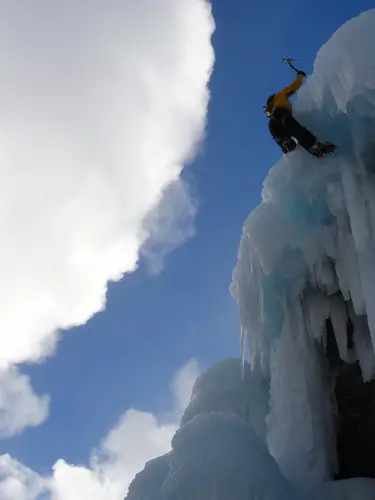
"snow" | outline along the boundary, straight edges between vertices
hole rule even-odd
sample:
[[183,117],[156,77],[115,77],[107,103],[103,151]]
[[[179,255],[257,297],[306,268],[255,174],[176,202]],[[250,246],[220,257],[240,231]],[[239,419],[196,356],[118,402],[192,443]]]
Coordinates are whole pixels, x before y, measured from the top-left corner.
[[[149,463],[131,484],[128,500],[236,499],[261,500],[373,500],[375,496],[375,479],[361,478],[333,481],[338,468],[335,443],[337,409],[334,394],[337,356],[349,364],[358,360],[365,382],[375,375],[375,115],[375,9],[345,23],[319,51],[312,74],[300,92],[295,105],[295,115],[320,138],[338,144],[337,154],[330,158],[317,160],[299,148],[282,159],[273,167],[264,183],[262,203],[251,213],[244,225],[231,291],[238,303],[242,323],[241,334],[242,361],[230,359],[219,361],[198,379],[168,455]],[[250,364],[244,359],[247,340],[249,344]]]
[[198,378],[194,386],[190,402],[181,418],[181,425],[185,425],[198,415],[216,412],[233,412],[244,421],[250,424],[258,436],[265,440],[266,434],[265,418],[269,411],[268,392],[268,387],[257,372],[252,372],[248,363],[241,365],[238,359],[230,358],[219,361]]
[[163,484],[168,473],[170,456],[167,454],[147,462],[143,471],[137,474],[132,483],[127,496],[127,500],[139,500],[140,498],[143,500],[162,500],[163,496]]
[[329,482],[313,487],[295,485],[284,476],[278,463],[270,452],[263,438],[258,435],[253,428],[252,423],[239,409],[238,404],[243,394],[244,384],[248,384],[250,392],[253,381],[250,366],[245,361],[242,378],[241,360],[227,359],[218,362],[197,380],[189,406],[193,405],[194,412],[189,411],[189,407],[183,418],[179,429],[173,438],[171,452],[148,462],[143,471],[137,474],[130,486],[126,500],[181,500],[202,499],[227,500],[232,497],[241,500],[358,500],[373,500],[375,493],[375,480],[360,478],[345,481]]
[[282,475],[276,462],[272,457],[261,439],[257,437],[252,428],[236,415],[228,412],[224,413],[217,412],[198,416],[179,430],[173,439],[172,444],[173,452],[171,456],[170,472],[164,484],[164,488],[167,498],[176,498],[180,500],[203,499],[227,500],[232,497],[241,500],[277,500],[281,498],[293,498],[293,487]]

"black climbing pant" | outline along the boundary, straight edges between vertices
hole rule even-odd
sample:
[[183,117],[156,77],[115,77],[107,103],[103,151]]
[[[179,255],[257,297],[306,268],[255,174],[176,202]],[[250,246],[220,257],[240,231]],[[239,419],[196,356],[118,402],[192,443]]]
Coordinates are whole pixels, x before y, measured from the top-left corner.
[[286,135],[284,130],[281,124],[275,120],[270,119],[268,124],[270,132],[273,138],[285,154],[295,149],[296,145],[295,141],[291,138]]
[[269,130],[274,139],[278,144],[282,144],[285,139],[291,138],[295,138],[304,149],[308,150],[316,143],[317,139],[315,136],[298,122],[287,109],[281,108],[276,108],[272,113],[272,115],[269,121]]

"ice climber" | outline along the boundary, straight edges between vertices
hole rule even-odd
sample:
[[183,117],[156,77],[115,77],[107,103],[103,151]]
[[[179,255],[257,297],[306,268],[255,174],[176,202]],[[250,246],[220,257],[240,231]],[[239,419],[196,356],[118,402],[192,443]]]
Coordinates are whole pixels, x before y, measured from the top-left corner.
[[319,142],[317,138],[294,118],[292,112],[292,105],[288,99],[299,90],[306,75],[306,73],[295,68],[291,62],[291,58],[283,60],[297,73],[296,79],[291,84],[275,94],[273,94],[267,99],[267,103],[265,107],[265,112],[269,119],[269,129],[273,138],[285,154],[293,151],[296,147],[295,138],[301,146],[311,154],[315,156],[320,157],[333,152],[335,148],[333,144],[325,142]]

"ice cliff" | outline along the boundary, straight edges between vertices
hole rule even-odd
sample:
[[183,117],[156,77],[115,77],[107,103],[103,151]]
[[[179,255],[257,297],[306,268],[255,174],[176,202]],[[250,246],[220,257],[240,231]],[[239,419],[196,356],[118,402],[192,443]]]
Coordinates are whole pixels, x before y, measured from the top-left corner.
[[334,481],[340,467],[337,454],[338,411],[336,384],[342,366],[357,366],[362,380],[371,383],[375,373],[375,23],[375,10],[371,10],[349,21],[337,31],[318,53],[312,74],[300,91],[294,107],[296,117],[321,139],[334,142],[339,148],[333,157],[317,160],[299,148],[275,164],[264,183],[262,202],[244,224],[231,291],[238,303],[242,325],[243,355],[248,341],[251,362],[243,365],[237,360],[225,360],[212,368],[198,380],[169,454],[150,463],[135,479],[129,490],[128,500],[241,499],[271,500],[298,499],[347,500],[375,498],[375,480],[358,478],[345,481]]
[[374,374],[375,318],[375,104],[375,11],[371,10],[346,23],[319,51],[314,66],[314,72],[300,92],[295,105],[295,116],[320,137],[338,144],[338,150],[334,157],[319,161],[300,150],[292,153],[275,165],[264,183],[263,202],[249,217],[244,226],[232,288],[240,309],[244,336],[249,339],[252,364],[269,381],[270,411],[267,420],[269,449],[288,478],[299,484],[316,484],[333,477],[338,467],[335,450],[335,421],[334,374],[328,367],[326,354],[332,358],[332,341],[327,334],[327,319],[331,324],[339,359],[351,363],[358,359],[364,380],[370,380]]

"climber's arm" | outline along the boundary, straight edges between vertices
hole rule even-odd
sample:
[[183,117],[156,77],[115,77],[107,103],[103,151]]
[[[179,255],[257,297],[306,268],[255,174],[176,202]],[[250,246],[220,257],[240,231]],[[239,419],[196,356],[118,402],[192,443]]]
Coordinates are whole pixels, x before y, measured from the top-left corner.
[[306,75],[304,72],[300,71],[297,74],[296,78],[291,84],[280,91],[279,94],[286,95],[284,96],[289,97],[299,90],[303,82],[303,80]]

